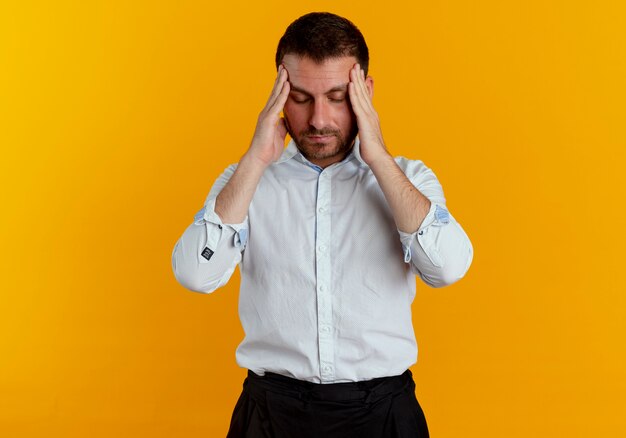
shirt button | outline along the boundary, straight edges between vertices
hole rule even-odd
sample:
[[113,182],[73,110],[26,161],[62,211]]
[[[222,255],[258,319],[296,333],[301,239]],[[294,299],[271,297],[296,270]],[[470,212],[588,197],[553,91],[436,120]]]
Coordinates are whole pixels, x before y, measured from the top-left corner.
[[329,333],[331,330],[332,329],[328,326],[324,326],[323,325],[322,330],[325,333]]
[[319,288],[319,290],[323,292],[323,291],[327,290],[326,289],[324,285],[320,285]]
[[326,365],[324,366],[323,367],[323,371],[328,373],[333,369],[330,366]]
[[322,246],[321,244],[318,248],[320,252],[324,252],[326,250],[326,246],[322,244]]
[[318,210],[319,213],[323,213],[327,210],[323,207],[320,207]]

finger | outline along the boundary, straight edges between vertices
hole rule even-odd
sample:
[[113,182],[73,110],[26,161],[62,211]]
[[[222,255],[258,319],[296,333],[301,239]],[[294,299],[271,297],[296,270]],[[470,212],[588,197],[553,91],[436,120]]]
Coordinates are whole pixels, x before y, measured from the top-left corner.
[[269,98],[264,109],[267,109],[271,107],[280,93],[287,78],[286,69],[280,64],[278,74],[271,93]]
[[279,120],[277,127],[278,129],[278,134],[280,138],[284,140],[286,136],[287,132],[287,128],[285,123],[285,119],[281,117]]
[[272,90],[270,94],[270,98],[274,95],[278,85],[280,81],[281,76],[283,68],[281,64],[278,69],[275,81],[273,85]]
[[280,113],[283,109],[290,92],[290,83],[286,79],[283,83],[282,88],[270,108],[271,113],[276,114]]
[[283,83],[286,81],[286,71],[284,67],[280,64],[277,77],[269,99],[268,98],[268,103],[271,105],[281,91]]
[[277,129],[274,132],[274,154],[273,161],[278,160],[282,153],[284,149],[286,136],[287,134],[287,130],[284,119],[280,118],[277,125]]
[[365,76],[364,72],[357,63],[358,67],[358,82],[362,95],[366,107],[373,112],[375,111],[372,103],[370,95],[365,82]]
[[349,84],[349,89],[350,99],[354,110],[357,115],[364,115],[366,108],[364,100],[362,96],[362,90],[358,84],[358,76],[355,68],[350,73],[351,80]]
[[356,65],[350,70],[350,80],[348,89],[350,96],[351,103],[353,104],[353,107],[356,106],[355,113],[357,109],[362,111],[362,104],[360,96],[360,90],[357,85],[356,80],[357,82],[356,71]]
[[365,114],[363,104],[359,96],[358,97],[359,92],[357,90],[357,86],[352,80],[348,85],[348,90],[352,107],[354,112],[358,120]]
[[356,64],[352,73],[352,80],[355,85],[355,90],[357,91],[357,95],[364,109],[368,108],[367,107],[366,102],[366,97],[364,94],[364,88],[362,82],[361,75],[359,71],[359,66],[360,65]]

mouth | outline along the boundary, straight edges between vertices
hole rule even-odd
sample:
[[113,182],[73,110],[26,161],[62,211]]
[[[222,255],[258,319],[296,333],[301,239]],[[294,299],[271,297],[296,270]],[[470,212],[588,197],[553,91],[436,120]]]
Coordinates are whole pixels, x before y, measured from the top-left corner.
[[308,139],[312,142],[317,143],[324,143],[334,138],[334,135],[308,135],[307,138]]

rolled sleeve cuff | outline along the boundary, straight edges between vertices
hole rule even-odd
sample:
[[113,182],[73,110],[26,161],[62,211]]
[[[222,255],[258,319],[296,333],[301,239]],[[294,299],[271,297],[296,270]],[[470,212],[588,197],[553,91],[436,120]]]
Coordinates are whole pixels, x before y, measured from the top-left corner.
[[194,217],[194,224],[199,225],[204,225],[206,228],[206,243],[202,246],[199,255],[199,263],[208,263],[215,252],[223,236],[227,238],[232,235],[232,244],[241,251],[245,248],[248,237],[248,218],[247,215],[243,222],[235,224],[223,223],[219,216],[215,213],[215,198],[209,200],[202,209],[197,212]]
[[450,223],[450,215],[448,211],[442,204],[431,202],[431,208],[417,231],[413,233],[408,233],[398,230],[402,244],[405,263],[410,263],[412,259],[412,247],[418,243],[433,264],[438,267],[442,267],[443,263],[442,259],[437,248],[437,238],[438,234],[433,227],[443,227]]

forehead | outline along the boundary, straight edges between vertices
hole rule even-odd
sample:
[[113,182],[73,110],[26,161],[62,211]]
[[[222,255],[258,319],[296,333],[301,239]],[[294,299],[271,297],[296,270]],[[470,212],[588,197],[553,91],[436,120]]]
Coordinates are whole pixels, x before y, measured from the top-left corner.
[[350,81],[349,74],[350,70],[357,61],[355,57],[351,56],[347,56],[327,59],[320,63],[318,63],[307,57],[302,57],[292,54],[288,54],[283,57],[283,64],[288,73],[290,83],[295,87],[301,88],[313,93],[323,93],[332,88],[346,84]]

